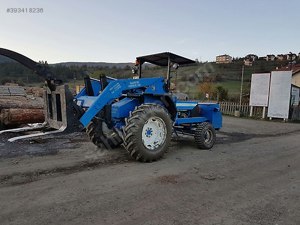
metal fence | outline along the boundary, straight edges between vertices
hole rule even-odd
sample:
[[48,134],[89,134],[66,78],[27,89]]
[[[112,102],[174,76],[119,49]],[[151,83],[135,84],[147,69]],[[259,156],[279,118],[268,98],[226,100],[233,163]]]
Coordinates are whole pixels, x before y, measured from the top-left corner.
[[[237,116],[236,113],[240,116],[246,117],[250,117],[250,114],[251,106],[249,106],[249,103],[242,103],[240,107],[240,104],[236,102],[219,102],[220,106],[220,111],[221,109],[222,114],[227,115]],[[252,117],[257,118],[266,118],[266,115],[268,115],[268,107],[265,107],[265,112],[264,112],[263,107],[261,107],[253,106],[252,113]],[[300,106],[293,106],[291,109],[289,119],[294,120],[300,121]],[[201,101],[201,103],[209,102],[213,102],[218,103],[215,101]],[[195,101],[199,101],[197,100],[192,100]],[[263,113],[264,113],[266,114],[264,116]]]
[[[240,111],[238,112],[242,115],[240,116],[250,116],[250,108],[249,103],[242,103],[240,107],[240,104],[236,102],[219,102],[221,111],[224,115],[235,115],[236,111]],[[261,119],[263,112],[263,107],[253,107],[252,117],[260,117]],[[266,112],[267,114],[267,111]]]
[[250,108],[249,104],[245,103],[241,104],[234,102],[220,102],[220,109],[223,114],[228,115],[235,115],[235,112],[238,111],[243,115],[247,115],[248,116],[250,112]]
[[[249,103],[243,103],[240,108],[240,106],[239,103],[233,102],[220,102],[220,108],[221,112],[225,115],[230,115],[235,116],[236,111],[240,111],[239,112],[241,116],[249,117],[250,115],[251,106],[249,106]],[[289,119],[293,120],[294,121],[300,121],[300,106],[294,106],[292,107],[291,107]],[[265,113],[265,117],[268,113],[268,107],[265,108],[265,112],[263,111],[263,107],[253,107],[252,116],[252,117],[257,118],[265,118],[263,115],[263,113]]]

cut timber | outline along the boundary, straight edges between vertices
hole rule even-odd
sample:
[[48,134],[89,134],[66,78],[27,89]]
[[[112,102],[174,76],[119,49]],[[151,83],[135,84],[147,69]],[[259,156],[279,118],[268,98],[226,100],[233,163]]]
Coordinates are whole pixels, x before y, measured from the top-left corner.
[[5,125],[17,125],[31,123],[39,123],[44,122],[45,119],[44,114],[44,110],[42,109],[29,109],[11,108],[9,109],[2,109],[0,112],[0,123],[4,124]]
[[44,105],[43,98],[37,97],[33,98],[29,98],[20,96],[1,96],[0,101],[0,111],[4,109],[18,108],[27,109],[43,109]]
[[43,97],[44,90],[43,88],[35,87],[26,87],[24,88],[27,95],[32,95],[36,97]]

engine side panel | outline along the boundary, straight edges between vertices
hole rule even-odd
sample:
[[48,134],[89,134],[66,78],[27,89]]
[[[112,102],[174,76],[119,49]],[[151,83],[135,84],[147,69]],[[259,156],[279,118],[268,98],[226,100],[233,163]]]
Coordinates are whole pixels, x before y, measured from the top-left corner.
[[112,118],[115,119],[119,119],[126,118],[129,116],[129,112],[134,110],[135,107],[139,105],[139,103],[138,99],[126,98],[123,99],[117,102],[112,104],[112,109],[111,114],[112,112]]

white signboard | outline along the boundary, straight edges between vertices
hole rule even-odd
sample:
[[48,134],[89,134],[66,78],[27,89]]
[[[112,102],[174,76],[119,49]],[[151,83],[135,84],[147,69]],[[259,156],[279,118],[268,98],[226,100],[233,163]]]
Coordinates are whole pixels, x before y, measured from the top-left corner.
[[292,71],[272,71],[271,74],[270,91],[269,98],[268,117],[270,117],[288,119],[291,90]]
[[251,82],[250,97],[250,106],[268,106],[269,93],[270,77],[270,73],[260,73],[258,74],[252,74]]
[[300,101],[299,97],[300,93],[298,92],[300,92],[300,88],[296,87],[292,87],[292,95],[291,104],[294,105],[299,105],[299,99]]

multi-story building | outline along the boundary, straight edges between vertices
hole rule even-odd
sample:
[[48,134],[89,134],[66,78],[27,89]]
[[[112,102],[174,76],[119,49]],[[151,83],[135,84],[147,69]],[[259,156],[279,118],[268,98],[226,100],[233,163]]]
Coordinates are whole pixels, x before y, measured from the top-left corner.
[[[278,54],[277,56],[277,60],[281,61],[285,60],[292,61],[297,59],[297,54],[291,52],[288,54]],[[299,58],[299,55],[298,56]]]
[[277,57],[273,54],[268,55],[266,57],[266,61],[274,61],[276,58]]
[[254,54],[249,54],[245,56],[245,60],[249,60],[253,62],[257,60],[258,58],[258,56]]
[[287,60],[292,61],[296,59],[297,57],[297,55],[293,53],[290,52],[290,53],[286,55],[287,59]]
[[253,61],[252,60],[247,58],[247,60],[245,57],[244,61],[244,65],[247,66],[252,66],[253,65]]
[[222,55],[216,56],[216,63],[220,64],[223,63],[231,63],[232,61],[232,57],[226,54]]
[[286,60],[287,60],[287,55],[282,54],[278,54],[277,56],[277,60],[281,61]]

